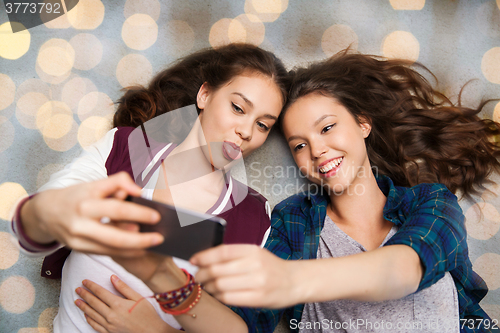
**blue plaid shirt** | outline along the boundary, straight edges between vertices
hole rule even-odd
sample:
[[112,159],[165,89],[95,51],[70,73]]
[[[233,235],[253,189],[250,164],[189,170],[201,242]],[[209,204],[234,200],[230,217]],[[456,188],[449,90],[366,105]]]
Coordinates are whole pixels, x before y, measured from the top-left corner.
[[[422,184],[409,188],[395,186],[389,177],[382,176],[377,179],[378,185],[387,198],[383,212],[384,218],[398,226],[399,230],[385,245],[403,244],[412,247],[418,254],[425,269],[417,292],[431,286],[443,277],[448,270],[453,277],[458,293],[461,332],[491,332],[483,325],[476,328],[469,322],[463,321],[476,316],[486,319],[490,319],[478,304],[488,291],[485,283],[473,270],[468,254],[464,216],[455,196],[442,184]],[[329,200],[328,196],[299,193],[283,201],[274,208],[271,221],[272,229],[265,246],[270,251],[285,260],[316,259],[321,231],[323,227]],[[250,332],[272,332],[284,313],[288,320],[295,319],[300,323],[304,304],[300,304],[293,307],[275,310],[231,307],[246,321]]]

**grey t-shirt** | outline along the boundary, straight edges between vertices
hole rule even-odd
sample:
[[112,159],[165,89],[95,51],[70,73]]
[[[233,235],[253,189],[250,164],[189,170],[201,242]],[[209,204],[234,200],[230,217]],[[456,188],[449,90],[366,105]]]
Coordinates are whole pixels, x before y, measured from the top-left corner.
[[[378,332],[382,333],[393,332],[397,333],[410,332],[443,333],[459,332],[459,320],[457,291],[452,276],[447,272],[445,276],[435,284],[430,287],[397,300],[393,300],[378,302],[365,302],[350,300],[340,300],[318,303],[310,303],[305,305],[299,327],[299,332]],[[367,251],[364,247],[341,230],[327,215],[325,219],[324,227],[320,235],[320,242],[317,255],[317,259],[346,256]],[[397,231],[397,227],[393,226],[381,245],[385,244]]]

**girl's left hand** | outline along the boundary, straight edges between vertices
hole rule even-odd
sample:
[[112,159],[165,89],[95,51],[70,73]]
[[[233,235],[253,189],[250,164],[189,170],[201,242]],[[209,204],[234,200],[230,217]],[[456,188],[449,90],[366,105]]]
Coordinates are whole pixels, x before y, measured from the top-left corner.
[[198,253],[191,258],[190,263],[201,267],[194,279],[204,285],[205,290],[224,303],[237,306],[276,308],[281,308],[300,303],[300,288],[297,278],[297,261],[289,261],[281,259],[267,250],[254,245],[223,245]]
[[100,333],[129,333],[152,332],[180,332],[164,322],[156,312],[153,306],[148,301],[142,300],[129,314],[129,310],[143,297],[136,292],[116,276],[112,274],[111,281],[116,290],[126,297],[124,298],[120,297],[113,294],[104,288],[89,280],[83,280],[84,288],[80,287],[76,289],[77,294],[84,300],[78,299],[75,303],[85,314],[86,320],[93,329]]

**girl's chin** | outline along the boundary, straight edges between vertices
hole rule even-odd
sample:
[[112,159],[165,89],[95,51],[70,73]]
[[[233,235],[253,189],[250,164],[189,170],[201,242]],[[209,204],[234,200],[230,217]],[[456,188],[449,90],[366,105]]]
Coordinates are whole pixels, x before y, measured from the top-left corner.
[[238,163],[242,162],[243,161],[242,157],[235,160],[229,160],[225,158],[222,156],[213,156],[212,165],[215,169],[219,169],[217,170],[223,169],[227,171],[231,169],[232,167]]
[[341,195],[345,193],[349,187],[348,185],[342,182],[337,178],[334,179],[330,178],[326,178],[328,179],[321,178],[323,179],[318,179],[314,181],[314,183],[326,189],[328,194],[331,195]]
[[336,184],[331,188],[330,192],[333,194],[337,195],[341,195],[345,193],[348,187],[343,185],[344,184]]

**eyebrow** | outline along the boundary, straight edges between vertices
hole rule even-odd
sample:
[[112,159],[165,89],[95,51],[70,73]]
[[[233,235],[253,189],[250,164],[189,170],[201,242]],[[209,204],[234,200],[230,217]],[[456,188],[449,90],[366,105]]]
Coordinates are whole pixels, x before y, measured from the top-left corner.
[[240,96],[249,106],[253,108],[254,106],[252,102],[244,95],[238,92],[234,92],[231,94],[234,94]]
[[266,118],[273,120],[277,120],[278,119],[277,117],[270,114],[264,114],[263,117]]
[[[234,92],[231,94],[234,94],[240,96],[249,106],[253,108],[254,106],[252,102],[244,95],[238,92]],[[267,118],[272,120],[276,120],[279,119],[275,116],[270,114],[265,114],[261,117]]]
[[[315,121],[314,126],[317,126],[320,122],[329,117],[338,117],[335,115],[327,115],[329,114],[321,116],[319,119],[318,119]],[[302,138],[301,136],[293,135],[288,138],[287,142],[289,142],[296,139],[300,139]]]
[[317,126],[320,122],[329,117],[336,117],[336,115],[331,115],[332,114],[328,115],[324,115],[315,121],[314,126]]

